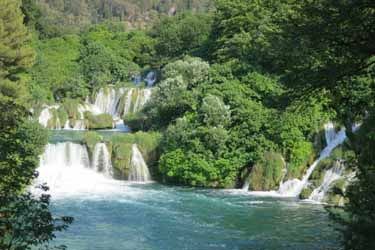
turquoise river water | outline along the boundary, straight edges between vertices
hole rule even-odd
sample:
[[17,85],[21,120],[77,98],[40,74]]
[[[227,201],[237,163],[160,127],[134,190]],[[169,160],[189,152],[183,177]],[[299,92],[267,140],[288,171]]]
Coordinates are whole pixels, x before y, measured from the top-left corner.
[[53,209],[56,214],[74,216],[75,221],[68,231],[58,234],[58,238],[54,243],[67,245],[68,249],[77,250],[209,250],[213,249],[248,250],[298,250],[339,249],[339,235],[332,225],[324,208],[319,205],[306,203],[291,199],[252,196],[244,192],[231,190],[202,190],[178,187],[168,187],[157,184],[127,184],[123,182],[116,182],[116,191],[109,189],[102,193],[97,194],[88,192],[81,194],[58,195],[53,201]]

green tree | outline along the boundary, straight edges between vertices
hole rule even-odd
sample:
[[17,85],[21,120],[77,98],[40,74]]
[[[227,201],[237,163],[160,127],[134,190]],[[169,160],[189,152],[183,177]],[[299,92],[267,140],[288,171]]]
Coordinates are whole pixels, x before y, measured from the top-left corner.
[[0,21],[0,62],[1,66],[0,77],[0,117],[1,121],[0,130],[0,237],[0,249],[25,250],[38,246],[48,249],[48,242],[55,237],[53,232],[63,230],[72,222],[71,218],[54,219],[49,209],[49,195],[38,198],[25,191],[27,187],[37,175],[35,170],[38,164],[40,155],[47,141],[47,134],[38,123],[29,120],[30,113],[26,107],[27,99],[24,82],[18,79],[17,74],[31,64],[34,58],[33,52],[27,45],[28,38],[26,29],[23,25],[23,16],[20,9],[20,1],[8,0],[1,0]]
[[20,10],[21,4],[19,0],[12,1],[8,0],[1,0],[0,3],[1,7],[0,12],[0,78],[14,78],[16,73],[17,73],[29,66],[31,66],[34,60],[35,53],[30,47],[28,43],[29,38],[26,27],[23,24],[23,16]]
[[[375,7],[372,0],[356,1],[338,1],[321,0],[317,1],[301,1],[299,5],[293,5],[275,40],[282,41],[279,45],[280,53],[276,56],[275,61],[278,68],[288,86],[292,87],[295,95],[300,96],[315,94],[327,90],[333,106],[337,111],[342,123],[346,126],[352,146],[361,145],[356,149],[357,161],[354,165],[357,172],[357,179],[347,193],[349,202],[346,208],[349,218],[344,222],[345,226],[344,232],[346,249],[370,249],[374,247],[374,224],[375,212],[374,208],[375,200],[373,192],[369,192],[373,187],[375,162],[369,150],[373,145],[373,130],[366,124],[372,124],[374,108],[374,90],[375,62],[374,58],[375,46],[373,39],[375,35]],[[360,134],[354,135],[350,133],[352,124],[359,120],[365,120]]]
[[205,55],[204,51],[206,47],[211,25],[211,18],[209,15],[205,14],[194,15],[189,13],[185,13],[172,17],[167,17],[161,20],[162,21],[155,26],[154,25],[153,34],[157,41],[156,46],[156,51],[159,56],[168,60],[180,58],[185,55],[201,56]]
[[373,191],[375,187],[375,158],[373,150],[375,147],[375,132],[374,128],[375,122],[375,117],[373,111],[364,122],[357,135],[352,140],[358,158],[350,164],[357,166],[356,171],[356,179],[349,188],[347,192],[347,196],[350,200],[345,209],[350,218],[343,217],[347,219],[339,218],[339,220],[347,227],[344,231],[345,248],[359,250],[371,249],[375,247],[375,241],[373,237],[375,230],[375,215],[374,196]]

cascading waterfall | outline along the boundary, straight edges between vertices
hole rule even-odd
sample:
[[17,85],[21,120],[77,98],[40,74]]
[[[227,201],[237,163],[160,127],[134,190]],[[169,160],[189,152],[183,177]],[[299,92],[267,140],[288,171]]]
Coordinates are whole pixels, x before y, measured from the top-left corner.
[[44,108],[41,113],[38,120],[40,124],[44,127],[47,127],[48,123],[48,121],[52,118],[52,114],[50,112],[48,107],[46,108]]
[[86,147],[80,144],[66,142],[68,143],[49,144],[47,145],[44,153],[40,158],[40,165],[38,169],[39,175],[36,183],[47,183],[51,189],[62,189],[67,192],[71,192],[71,189],[82,189],[88,178],[83,174],[81,172],[87,173],[90,166],[89,156]]
[[128,114],[130,112],[131,106],[132,97],[134,89],[129,89],[131,90],[128,90],[125,102],[124,110],[124,114]]
[[129,181],[143,182],[150,181],[151,179],[149,170],[145,162],[143,157],[136,144],[132,144],[132,156],[130,165],[129,176]]
[[137,96],[136,101],[134,105],[133,110],[134,113],[141,109],[149,100],[151,96],[152,92],[152,90],[150,89],[141,89],[143,90],[139,90]]
[[[118,192],[119,185],[119,181],[112,179],[112,165],[110,155],[107,147],[105,143],[99,143],[95,146],[91,163],[90,160],[88,150],[86,146],[81,144],[69,142],[62,142],[64,143],[50,144],[46,145],[45,152],[40,157],[40,165],[38,169],[39,175],[35,184],[40,184],[47,183],[54,195],[54,197],[87,194],[92,195],[104,193]],[[144,182],[152,180],[147,166],[136,144],[132,145],[132,153],[129,178],[130,181]]]
[[325,137],[327,145],[331,144],[334,139],[335,141],[336,135],[336,131],[333,123],[329,123],[325,125]]
[[[88,111],[95,115],[104,114],[110,114],[115,122],[117,130],[126,131],[127,129],[123,124],[121,119],[122,115],[139,111],[151,97],[152,92],[152,88],[138,89],[140,88],[120,88],[116,90],[112,87],[107,89],[101,88],[98,92],[95,100],[93,104],[87,102],[78,106],[79,119],[76,119],[74,125],[68,120],[62,125],[58,117],[55,123],[56,125],[54,129],[77,130],[83,130],[87,129],[84,119],[84,112]],[[49,120],[53,119],[52,109],[58,109],[60,105],[56,105],[52,106],[46,106],[42,111],[38,119],[39,123],[47,128]],[[134,94],[136,98],[133,98]]]
[[112,176],[112,165],[109,152],[105,143],[97,143],[95,147],[93,157],[93,161],[92,165],[94,169],[98,172],[101,172],[108,176]]
[[289,180],[281,184],[278,193],[283,196],[292,197],[297,197],[301,192],[308,182],[308,180],[311,175],[320,161],[330,156],[331,152],[339,145],[343,143],[346,138],[346,134],[344,128],[337,133],[335,132],[333,123],[328,123],[325,127],[325,135],[327,143],[327,146],[324,148],[319,157],[308,169],[304,176],[303,176],[302,180],[297,179]]
[[115,106],[116,96],[116,90],[112,88],[104,89],[106,88],[102,88],[98,91],[95,102],[95,106],[99,108],[101,111],[101,113],[113,114],[113,107]]
[[308,199],[313,200],[319,202],[323,201],[324,198],[330,187],[333,182],[341,178],[344,171],[344,166],[340,163],[335,163],[334,167],[331,168],[325,172],[324,178],[322,183],[318,188],[314,189],[312,193]]

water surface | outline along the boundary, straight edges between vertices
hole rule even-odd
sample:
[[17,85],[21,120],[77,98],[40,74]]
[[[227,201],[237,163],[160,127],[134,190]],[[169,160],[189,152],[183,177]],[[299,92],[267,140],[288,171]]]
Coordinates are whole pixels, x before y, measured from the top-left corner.
[[228,249],[239,250],[298,250],[339,249],[338,234],[333,228],[326,212],[322,206],[302,202],[292,199],[252,196],[240,191],[205,190],[177,187],[168,187],[157,184],[127,184],[123,182],[113,182],[116,188],[108,192],[96,194],[90,192],[83,194],[71,195],[58,194],[53,202],[54,211],[60,215],[75,216],[75,221],[68,231],[59,234],[55,243],[68,245],[68,249],[77,250],[198,250]]

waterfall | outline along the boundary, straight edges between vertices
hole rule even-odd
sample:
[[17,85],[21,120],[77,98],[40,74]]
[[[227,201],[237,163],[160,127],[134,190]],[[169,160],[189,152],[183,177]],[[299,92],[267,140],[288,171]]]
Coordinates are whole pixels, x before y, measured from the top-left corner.
[[96,171],[101,172],[108,176],[112,176],[112,165],[109,152],[108,151],[107,146],[103,143],[99,143],[95,146],[93,158],[93,162],[92,166]]
[[312,194],[310,195],[309,199],[312,200],[320,202],[324,199],[325,195],[329,189],[331,184],[335,181],[341,178],[342,175],[344,170],[344,166],[341,165],[343,164],[337,163],[332,168],[326,171],[322,184],[317,188],[313,190]]
[[[95,115],[104,114],[104,113],[112,115],[113,119],[116,124],[116,130],[121,131],[127,131],[127,128],[123,124],[121,119],[122,115],[137,112],[142,108],[151,97],[152,93],[152,88],[139,89],[137,88],[120,88],[116,90],[110,86],[107,90],[104,88],[99,89],[94,104],[87,102],[83,104],[79,104],[77,108],[80,117],[76,117],[74,127],[69,120],[62,124],[61,123],[58,116],[55,121],[56,127],[53,129],[75,130],[83,130],[87,129],[84,119],[84,113],[88,111]],[[60,105],[56,105],[52,106],[46,106],[42,111],[38,119],[39,123],[45,127],[47,127],[50,120],[54,118],[51,109],[58,109]],[[135,96],[135,102],[133,96]]]
[[329,123],[325,125],[325,137],[327,145],[328,145],[335,139],[336,135],[336,133],[335,128],[333,123]]
[[[89,160],[88,153],[85,146],[78,144],[67,142],[69,143],[47,144],[44,154],[40,158],[40,166],[38,169],[39,175],[38,180],[42,183],[47,183],[51,188],[55,187],[59,187],[66,184],[61,183],[66,177],[66,181],[72,180],[76,177],[74,172],[72,169],[77,167],[80,168],[89,168],[90,164]],[[68,174],[65,172],[68,171]]]
[[308,180],[314,170],[320,161],[330,156],[331,152],[339,145],[343,143],[346,138],[346,134],[344,128],[337,133],[335,132],[333,123],[328,123],[325,127],[325,133],[327,145],[320,154],[319,158],[310,166],[305,174],[301,180],[297,179],[289,180],[281,184],[278,193],[283,196],[293,197],[297,197],[301,192],[308,182]]
[[115,104],[116,98],[116,90],[112,88],[106,89],[102,88],[98,91],[95,102],[95,106],[99,108],[101,111],[101,113],[113,114],[113,108]]
[[249,190],[250,182],[249,178],[250,177],[246,178],[244,183],[242,187],[242,190],[247,192]]
[[148,88],[146,88],[138,91],[136,101],[134,105],[133,110],[134,113],[140,110],[147,102],[151,97],[152,91],[152,89]]
[[46,128],[48,124],[48,122],[52,117],[52,115],[49,109],[49,107],[47,107],[43,109],[40,115],[38,120],[41,125]]
[[143,107],[151,98],[152,93],[152,89],[151,88],[147,88],[143,90],[143,97],[141,103],[141,107]]
[[129,176],[129,181],[133,181],[142,182],[150,181],[151,179],[149,170],[145,162],[143,157],[136,144],[132,144],[132,156],[130,165]]
[[[110,194],[117,191],[119,184],[113,185],[117,182],[105,174],[105,172],[111,172],[111,166],[108,151],[104,144],[98,144],[95,150],[99,152],[93,162],[91,165],[90,163],[88,151],[86,146],[77,143],[67,142],[62,143],[52,144],[46,145],[45,152],[40,157],[40,165],[38,169],[39,175],[36,181],[37,184],[47,183],[54,197],[77,195],[88,194],[90,197],[94,195],[103,193]],[[104,171],[93,171],[102,169],[102,166]]]
[[70,124],[69,118],[65,123],[64,126],[64,130],[70,130],[71,129]]
[[[40,164],[38,169],[39,175],[34,184],[42,184],[47,183],[55,197],[69,195],[78,195],[87,194],[91,196],[102,193],[109,194],[120,191],[118,189],[120,181],[112,179],[112,166],[110,154],[105,143],[98,143],[94,149],[92,161],[90,162],[88,150],[86,146],[81,144],[69,142],[64,142],[60,143],[47,145],[44,152],[40,157]],[[150,173],[141,153],[135,143],[132,147],[132,154],[130,164],[129,181],[146,182],[151,180]]]
[[127,93],[125,101],[124,112],[122,113],[127,114],[130,112],[130,111],[132,99],[132,96],[134,89],[129,89]]
[[146,76],[145,79],[144,79],[147,84],[148,87],[150,87],[154,85],[156,81],[156,75],[154,71],[150,71]]
[[73,128],[73,130],[84,130],[86,129],[85,122],[84,120],[77,120],[76,119],[75,124]]

